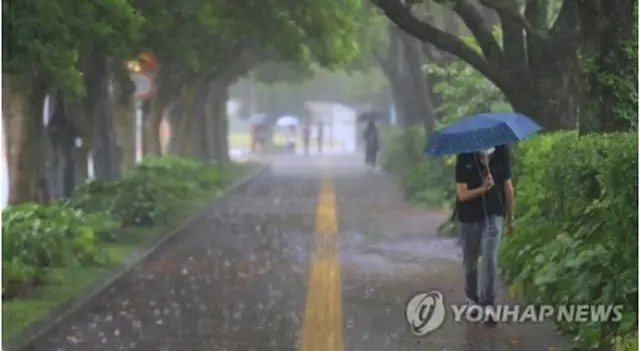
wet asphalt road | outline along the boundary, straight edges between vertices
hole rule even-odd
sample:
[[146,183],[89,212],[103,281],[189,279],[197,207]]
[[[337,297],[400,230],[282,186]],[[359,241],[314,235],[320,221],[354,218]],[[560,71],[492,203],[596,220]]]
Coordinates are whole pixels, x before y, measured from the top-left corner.
[[551,325],[500,325],[493,329],[477,324],[456,323],[448,318],[443,328],[419,339],[411,334],[404,316],[406,303],[414,293],[436,289],[443,293],[447,303],[460,303],[463,299],[459,250],[454,240],[435,237],[435,227],[447,217],[445,213],[412,209],[404,205],[394,181],[389,176],[368,171],[361,166],[361,157],[347,156],[273,157],[271,169],[241,191],[224,200],[186,228],[177,237],[107,291],[31,345],[27,351],[86,351],[99,350],[182,351],[251,350],[366,351],[433,350],[450,351],[552,350],[563,345],[563,340],[554,334]]

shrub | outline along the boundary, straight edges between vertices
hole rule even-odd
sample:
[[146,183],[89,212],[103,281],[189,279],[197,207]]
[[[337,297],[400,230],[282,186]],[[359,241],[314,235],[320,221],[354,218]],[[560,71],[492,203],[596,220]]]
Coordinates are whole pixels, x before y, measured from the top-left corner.
[[[598,134],[580,137],[574,132],[562,132],[537,136],[512,146],[514,183],[516,187],[517,209],[517,232],[513,237],[505,238],[500,253],[501,274],[509,284],[511,292],[535,304],[586,304],[623,305],[625,310],[622,322],[601,323],[559,324],[559,328],[575,337],[576,342],[583,348],[601,348],[627,351],[637,346],[637,286],[638,262],[637,258],[638,206],[637,133]],[[422,145],[413,140],[415,133],[392,128],[384,133],[387,141],[383,145],[384,167],[400,177],[405,197],[411,202],[429,206],[437,206],[454,199],[453,176],[453,159],[435,159],[422,156]],[[415,146],[413,151],[407,151],[411,144]]]
[[637,133],[624,133],[591,135],[578,138],[575,133],[559,133],[539,136],[520,144],[516,151],[517,176],[516,180],[518,227],[516,235],[505,240],[501,250],[501,268],[503,276],[512,284],[512,290],[534,303],[561,304],[619,304],[624,306],[625,313],[622,323],[597,324],[585,323],[559,325],[563,330],[576,335],[577,341],[584,347],[606,347],[617,336],[627,339],[637,331],[637,231],[637,196],[638,192]]
[[118,227],[152,225],[200,192],[221,189],[225,182],[225,174],[219,166],[175,157],[147,158],[134,169],[116,181],[91,181],[77,187],[72,197],[64,202],[50,205],[25,204],[10,206],[3,211],[2,255],[3,295],[7,299],[23,294],[30,288],[45,281],[51,268],[103,263],[106,257],[100,249],[99,240],[114,240]]
[[388,172],[395,175],[400,176],[409,170],[408,169],[425,158],[423,151],[425,144],[424,128],[414,127],[407,128],[393,127],[381,128],[381,139],[380,162],[382,168]]
[[396,128],[392,127],[385,130],[382,135],[381,165],[387,171],[400,177],[402,190],[406,199],[413,204],[428,207],[441,207],[454,201],[455,189],[453,182],[453,174],[454,158],[431,158],[424,155],[423,151],[426,144],[423,128],[416,127],[412,128]]
[[[115,219],[114,211],[117,207],[116,200],[118,191],[118,183],[114,181],[94,180],[77,185],[71,198],[66,201],[72,207],[80,209],[88,213],[102,213],[106,215],[110,218]],[[107,238],[111,238],[111,233],[105,233]]]
[[109,231],[111,223],[105,215],[99,214],[90,215],[78,210],[59,204],[47,206],[27,203],[8,207],[3,211],[2,254],[3,296],[8,299],[18,294],[21,290],[44,281],[49,268],[81,264],[96,264],[101,262],[104,257],[96,245],[97,233]]
[[417,205],[440,208],[446,205],[454,203],[455,199],[455,188],[453,178],[453,164],[451,159],[434,159],[425,157],[422,161],[409,168],[402,176],[401,182],[405,197],[410,202]]
[[199,161],[174,157],[164,157],[160,158],[148,158],[142,161],[137,167],[117,181],[108,182],[100,181],[90,182],[78,188],[70,200],[73,205],[86,211],[101,211],[107,213],[120,222],[124,226],[149,226],[163,220],[176,206],[200,191],[210,191],[221,188],[224,184],[224,176],[219,166],[208,164],[204,164]]

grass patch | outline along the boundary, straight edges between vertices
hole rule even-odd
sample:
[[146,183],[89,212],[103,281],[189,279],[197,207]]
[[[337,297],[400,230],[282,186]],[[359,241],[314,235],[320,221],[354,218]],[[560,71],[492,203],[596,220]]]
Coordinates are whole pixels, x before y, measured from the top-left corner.
[[[185,201],[177,206],[175,211],[160,224],[152,227],[134,227],[124,228],[118,238],[121,238],[119,242],[104,244],[103,248],[108,257],[108,263],[100,267],[69,267],[53,269],[47,283],[39,286],[26,296],[2,303],[2,340],[5,341],[20,334],[31,324],[47,316],[57,307],[86,292],[115,271],[120,265],[140,248],[150,244],[155,240],[181,225],[188,218],[202,211],[222,193],[219,189]],[[258,165],[251,163],[233,164],[225,171],[227,187],[256,169]]]
[[[245,148],[249,147],[250,143],[250,133],[231,133],[228,138],[229,148]],[[286,136],[280,133],[275,133],[273,145],[281,148],[285,146],[287,141]],[[324,147],[337,147],[342,145],[342,142],[339,140],[335,140],[332,142],[328,140],[325,140]],[[317,145],[315,138],[311,138],[310,142],[310,146],[315,148]],[[303,141],[301,137],[297,136],[295,140],[298,145],[303,145]]]
[[[236,148],[249,147],[251,138],[249,133],[231,133],[228,137],[229,148]],[[279,133],[274,133],[274,145],[286,145],[286,137]]]

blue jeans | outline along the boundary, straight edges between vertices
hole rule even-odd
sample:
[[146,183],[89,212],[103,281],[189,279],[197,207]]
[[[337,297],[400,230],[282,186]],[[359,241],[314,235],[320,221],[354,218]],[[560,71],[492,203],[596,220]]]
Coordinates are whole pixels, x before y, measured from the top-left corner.
[[[477,222],[460,222],[460,229],[461,241],[463,252],[463,263],[465,278],[465,290],[467,297],[475,302],[485,306],[493,305],[495,302],[495,288],[497,276],[497,258],[502,226],[502,217],[491,215],[484,220]],[[481,270],[482,277],[480,289],[478,289],[478,261],[481,254],[482,256],[482,263]]]

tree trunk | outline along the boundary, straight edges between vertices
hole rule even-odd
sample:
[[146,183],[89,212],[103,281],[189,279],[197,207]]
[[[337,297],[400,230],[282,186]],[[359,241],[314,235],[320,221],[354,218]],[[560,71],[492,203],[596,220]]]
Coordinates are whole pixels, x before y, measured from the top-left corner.
[[115,124],[117,145],[119,152],[118,158],[120,162],[119,167],[121,171],[126,171],[135,167],[136,163],[136,151],[135,128],[135,103],[133,94],[126,94],[126,96],[120,95],[117,101],[115,112]]
[[585,84],[586,97],[580,122],[580,130],[581,134],[597,132],[604,132],[627,131],[637,123],[637,45],[637,5],[637,1],[621,0],[594,0],[580,5],[580,18],[582,30],[581,53],[592,62],[591,67],[586,67]]
[[522,113],[530,117],[540,124],[547,131],[573,129],[577,127],[579,109],[578,100],[579,91],[578,82],[580,75],[577,55],[564,55],[556,53],[551,55],[555,59],[536,55],[536,59],[546,63],[542,66],[531,68],[531,74],[513,75],[508,81],[506,87],[500,87],[515,111]]
[[78,136],[77,128],[73,124],[68,112],[66,101],[60,92],[58,92],[50,95],[50,102],[49,106],[51,118],[46,128],[50,147],[49,153],[50,157],[47,163],[49,171],[49,187],[51,198],[58,198],[67,197],[71,195],[76,185],[75,162],[74,152],[75,150],[75,141]]
[[229,157],[228,122],[227,109],[226,109],[229,96],[229,87],[227,82],[217,80],[213,80],[210,87],[209,120],[211,128],[213,150],[212,154],[215,160],[219,162],[227,162],[231,159]]
[[43,103],[47,92],[44,87],[34,83],[20,86],[16,78],[4,75],[3,79],[2,100],[3,116],[6,130],[5,134],[7,149],[7,156],[9,175],[9,204],[17,204],[28,202],[33,202],[45,204],[50,200],[46,174],[45,158],[46,153],[45,144],[45,131],[42,116]]
[[94,168],[94,174],[96,179],[112,180],[119,178],[119,163],[117,159],[117,147],[115,133],[113,124],[112,97],[110,90],[110,77],[107,59],[101,55],[97,54],[93,56],[91,68],[86,74],[87,78],[86,83],[87,93],[86,97],[87,113],[93,121],[92,125],[91,152]]
[[[68,101],[66,106],[68,117],[77,128],[78,135],[74,141],[74,148],[73,152],[74,156],[75,179],[77,184],[80,184],[88,180],[88,162],[90,147],[91,130],[90,125],[92,122],[85,112],[85,108],[84,101]],[[81,140],[81,145],[77,145],[77,140]]]
[[396,112],[398,125],[402,126],[423,125],[431,131],[435,122],[434,117],[433,107],[429,98],[429,93],[422,68],[423,60],[421,43],[408,35],[394,28],[390,28],[391,43],[387,52],[387,57],[381,60],[381,66],[389,82]]
[[171,153],[184,157],[196,157],[197,141],[199,140],[193,136],[198,134],[197,125],[194,121],[194,105],[196,89],[195,83],[188,83],[182,87],[179,98],[171,115],[172,131],[176,131],[172,135],[169,148]]
[[426,134],[427,135],[431,134],[435,128],[435,114],[427,84],[426,76],[422,68],[425,60],[422,51],[421,42],[407,34],[403,32],[401,36],[403,43],[405,53],[407,70],[406,71],[406,81],[411,85],[411,95],[414,99],[411,102],[415,107],[416,118],[424,125]]
[[210,162],[213,159],[214,155],[208,152],[213,148],[209,145],[215,141],[209,138],[208,131],[212,126],[208,122],[207,114],[208,106],[208,101],[210,93],[209,85],[206,80],[201,80],[196,83],[192,120],[194,127],[194,134],[191,136],[196,139],[195,146],[195,152],[197,157],[201,162],[206,163]]

